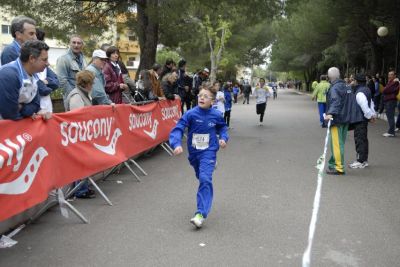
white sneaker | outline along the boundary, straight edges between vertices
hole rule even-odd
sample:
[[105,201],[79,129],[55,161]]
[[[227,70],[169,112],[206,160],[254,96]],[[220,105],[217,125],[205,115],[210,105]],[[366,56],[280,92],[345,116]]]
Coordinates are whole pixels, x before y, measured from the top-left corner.
[[383,136],[386,137],[394,137],[394,134],[384,133]]
[[261,122],[259,122],[258,126],[262,126],[264,124]]
[[354,162],[350,164],[349,163],[349,167],[353,169],[358,169],[356,168],[362,169],[370,165],[368,165],[368,162],[364,161],[366,162],[361,163],[357,161],[356,161]]
[[191,218],[190,222],[198,228],[201,228],[204,221],[205,220],[203,216],[199,213],[198,213],[192,218]]
[[395,132],[398,132],[400,129],[399,128],[395,128]]

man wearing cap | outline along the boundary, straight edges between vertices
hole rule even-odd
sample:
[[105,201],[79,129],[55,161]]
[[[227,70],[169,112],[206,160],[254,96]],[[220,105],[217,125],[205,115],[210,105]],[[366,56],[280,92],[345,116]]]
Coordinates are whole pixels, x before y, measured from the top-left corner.
[[91,94],[92,100],[92,105],[109,105],[114,104],[109,98],[105,91],[105,79],[102,70],[108,58],[106,54],[103,50],[98,49],[93,52],[92,57],[92,63],[85,69],[92,72],[95,76],[95,77]]
[[366,85],[366,76],[361,73],[355,75],[354,82],[354,92],[356,96],[357,107],[354,113],[355,118],[358,122],[353,124],[354,132],[355,147],[357,154],[357,160],[350,164],[349,167],[354,169],[357,168],[364,168],[368,166],[368,140],[367,135],[368,131],[367,129],[369,121],[373,122],[375,117],[374,104],[372,100],[372,94],[370,90]]
[[1,55],[1,64],[4,65],[8,63],[17,59],[20,55],[21,45],[25,42],[29,40],[37,40],[36,33],[36,22],[32,19],[28,17],[22,16],[17,16],[12,20],[11,25],[11,34],[14,39],[12,43],[5,47]]
[[203,82],[206,81],[209,74],[209,70],[208,68],[204,68],[204,69],[199,71],[194,75],[193,80],[192,90],[193,100],[193,107],[197,105],[197,100],[198,100],[197,96],[199,92],[199,89]]
[[76,80],[75,76],[79,71],[84,70],[87,65],[86,61],[82,52],[82,49],[84,45],[81,37],[77,35],[73,35],[70,39],[69,48],[67,52],[63,55],[57,59],[56,67],[56,71],[60,84],[60,88],[62,88],[63,92],[64,106],[67,107],[66,99],[68,95],[76,86]]

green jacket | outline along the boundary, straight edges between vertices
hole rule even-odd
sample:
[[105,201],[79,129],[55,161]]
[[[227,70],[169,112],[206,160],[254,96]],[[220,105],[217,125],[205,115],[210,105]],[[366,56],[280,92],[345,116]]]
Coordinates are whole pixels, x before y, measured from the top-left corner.
[[326,94],[330,86],[330,83],[327,81],[322,80],[315,88],[312,95],[313,98],[317,97],[317,102],[322,103],[326,103]]

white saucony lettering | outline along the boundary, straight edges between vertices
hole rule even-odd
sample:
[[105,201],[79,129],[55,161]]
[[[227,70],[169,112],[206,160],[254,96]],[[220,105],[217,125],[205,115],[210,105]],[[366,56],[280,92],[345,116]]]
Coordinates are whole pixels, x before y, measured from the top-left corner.
[[91,141],[92,139],[96,139],[100,137],[106,137],[107,142],[110,139],[112,124],[115,118],[111,117],[106,118],[100,118],[93,120],[84,121],[67,123],[68,122],[61,122],[60,127],[62,138],[61,142],[63,146],[68,146],[70,142],[73,144],[79,142]]
[[136,114],[132,113],[129,115],[129,130],[132,131],[135,129],[150,126],[151,128],[152,122],[152,112],[149,112],[147,113]]
[[180,115],[180,108],[179,110],[178,106],[172,106],[174,107],[162,108],[161,111],[162,115],[162,119],[163,121],[168,119],[177,118],[179,119]]

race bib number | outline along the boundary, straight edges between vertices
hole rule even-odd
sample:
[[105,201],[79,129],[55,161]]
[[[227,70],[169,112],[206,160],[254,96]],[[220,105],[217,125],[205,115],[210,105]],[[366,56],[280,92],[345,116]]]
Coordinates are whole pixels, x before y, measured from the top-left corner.
[[196,149],[203,150],[207,149],[209,146],[209,139],[210,135],[208,134],[193,134],[192,141],[192,146],[196,148]]

